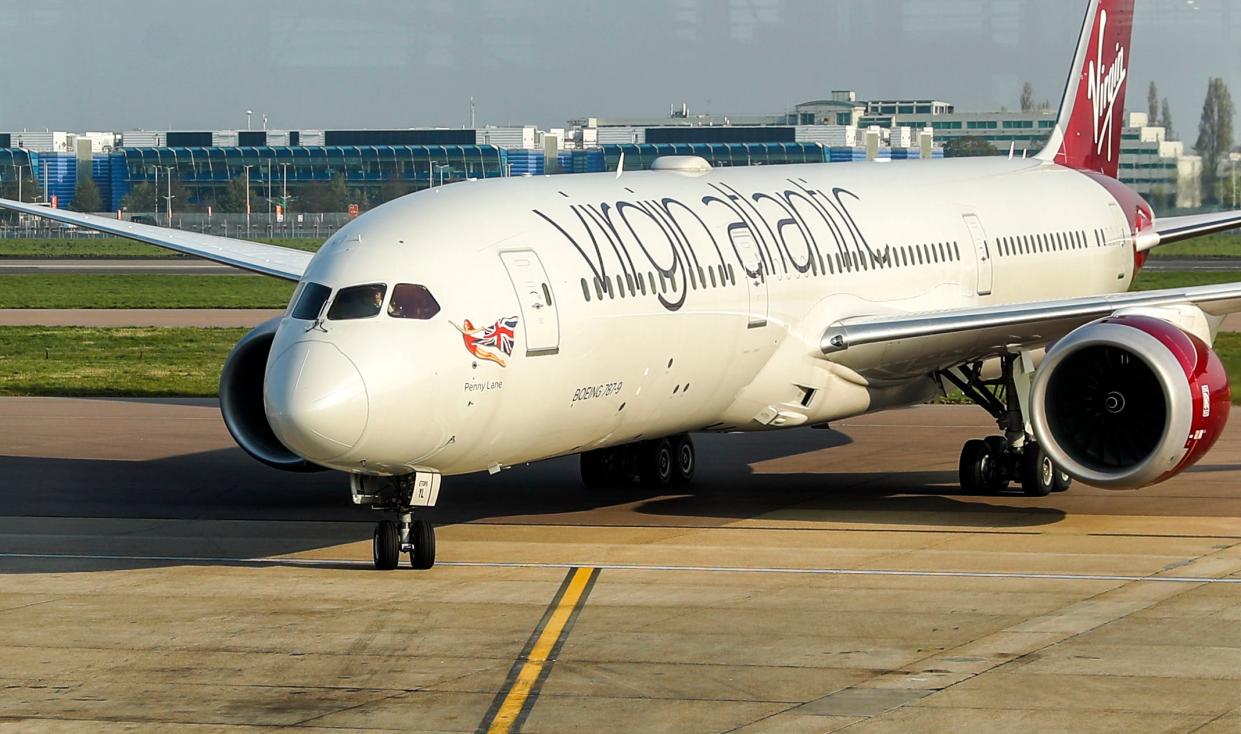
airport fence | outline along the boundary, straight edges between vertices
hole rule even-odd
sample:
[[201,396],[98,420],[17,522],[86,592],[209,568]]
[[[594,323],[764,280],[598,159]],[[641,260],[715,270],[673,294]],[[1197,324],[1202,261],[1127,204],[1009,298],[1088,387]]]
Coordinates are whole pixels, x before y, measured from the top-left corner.
[[[143,213],[123,216],[125,221],[235,238],[248,239],[326,239],[353,217],[346,213],[292,213],[280,217],[269,213],[234,214],[174,213],[170,221],[165,214]],[[32,216],[23,216],[0,222],[0,238],[29,239],[88,239],[111,236],[84,228],[60,223]],[[103,212],[96,215],[116,219],[116,213]]]

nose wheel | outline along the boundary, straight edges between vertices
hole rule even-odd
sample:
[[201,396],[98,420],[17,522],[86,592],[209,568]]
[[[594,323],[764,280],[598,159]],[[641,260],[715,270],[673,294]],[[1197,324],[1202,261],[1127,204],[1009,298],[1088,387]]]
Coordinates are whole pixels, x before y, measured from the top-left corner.
[[373,509],[397,514],[397,520],[386,519],[377,523],[374,530],[372,547],[374,567],[378,570],[391,570],[399,567],[402,554],[407,554],[410,568],[420,570],[432,569],[436,556],[436,542],[434,525],[421,518],[414,518],[414,507],[433,506],[438,495],[439,475],[417,473],[412,475],[389,477],[351,476],[351,487],[354,504],[368,505]]
[[425,570],[433,567],[436,555],[436,544],[434,526],[422,519],[411,519],[406,514],[400,522],[389,520],[380,521],[375,528],[373,536],[373,563],[376,570],[391,570],[398,567],[402,553],[407,554],[410,568],[417,570]]

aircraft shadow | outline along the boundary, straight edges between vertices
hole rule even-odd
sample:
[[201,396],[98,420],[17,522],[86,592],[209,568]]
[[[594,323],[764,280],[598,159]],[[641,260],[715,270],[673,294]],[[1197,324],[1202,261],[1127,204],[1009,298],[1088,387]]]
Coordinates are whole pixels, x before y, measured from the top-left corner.
[[[290,474],[265,467],[234,448],[139,461],[0,456],[0,573],[87,571],[186,564],[188,558],[209,558],[208,563],[225,566],[230,558],[262,558],[369,540],[376,514],[351,504],[345,479],[340,473]],[[515,522],[524,517],[551,524],[667,525],[667,518],[684,518],[684,524],[709,526],[776,513],[781,520],[831,521],[845,519],[852,523],[933,525],[958,528],[1001,525],[1028,526],[1057,522],[1064,512],[1053,508],[1012,507],[961,494],[952,472],[814,471],[815,466],[833,466],[833,449],[852,443],[847,435],[834,431],[806,430],[766,434],[696,436],[701,471],[693,485],[668,489],[583,490],[578,477],[576,457],[558,458],[492,475],[478,474],[448,478],[438,506],[425,516],[438,525],[478,521]],[[190,540],[156,532],[141,523],[130,531],[112,521],[193,521]],[[48,524],[65,526],[63,542],[32,543],[30,537],[47,533]],[[779,459],[803,471],[772,473],[750,466]],[[18,558],[21,553],[96,556],[91,558]],[[142,561],[96,557],[143,555]]]

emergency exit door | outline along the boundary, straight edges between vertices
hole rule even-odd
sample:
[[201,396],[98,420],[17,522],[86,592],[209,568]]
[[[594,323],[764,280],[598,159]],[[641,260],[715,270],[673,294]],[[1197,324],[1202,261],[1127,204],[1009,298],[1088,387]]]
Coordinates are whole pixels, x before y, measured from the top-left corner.
[[976,215],[968,214],[963,217],[972,240],[978,265],[976,291],[978,295],[988,295],[992,293],[993,275],[993,260],[986,234],[981,221]]
[[526,356],[557,354],[559,346],[559,330],[558,311],[550,280],[535,251],[523,250],[501,252],[500,257],[508,273],[519,303],[521,321],[525,336]]

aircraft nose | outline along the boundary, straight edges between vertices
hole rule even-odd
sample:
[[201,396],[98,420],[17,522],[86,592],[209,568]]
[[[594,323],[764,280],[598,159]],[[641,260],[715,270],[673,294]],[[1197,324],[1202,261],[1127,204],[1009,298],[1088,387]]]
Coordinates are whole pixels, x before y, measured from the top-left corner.
[[369,415],[368,398],[362,377],[353,363],[334,344],[318,341],[304,341],[295,344],[278,356],[268,368],[264,385],[264,401],[268,419],[278,438],[290,449],[307,459],[327,461],[343,455],[356,444],[365,429]]

